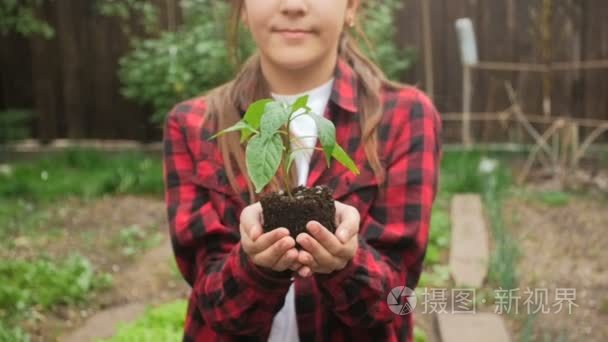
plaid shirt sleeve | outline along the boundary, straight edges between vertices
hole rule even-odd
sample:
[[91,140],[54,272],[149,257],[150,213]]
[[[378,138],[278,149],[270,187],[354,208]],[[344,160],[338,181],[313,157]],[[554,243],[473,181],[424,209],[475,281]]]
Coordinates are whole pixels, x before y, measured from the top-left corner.
[[397,98],[387,102],[389,107],[384,110],[391,114],[384,123],[388,133],[380,138],[388,141],[380,142],[387,152],[387,178],[384,187],[372,205],[368,214],[362,217],[359,235],[359,248],[354,257],[345,268],[332,274],[316,276],[324,297],[331,303],[329,307],[344,324],[354,327],[372,327],[385,324],[399,317],[390,310],[385,300],[393,287],[406,285],[413,290],[416,286],[420,275],[427,244],[432,204],[436,196],[441,154],[441,122],[439,114],[429,99],[421,91],[409,89],[397,94]]
[[[212,174],[196,174],[196,163],[198,151],[211,151],[211,156],[217,147],[215,141],[191,138],[201,136],[200,124],[203,120],[204,102],[193,100],[176,105],[169,114],[164,128],[164,155],[163,160],[166,202],[172,245],[179,269],[186,281],[191,285],[196,304],[188,311],[187,320],[202,316],[203,323],[186,322],[194,334],[204,325],[208,325],[218,333],[237,335],[268,335],[273,318],[283,305],[285,296],[291,283],[291,274],[262,269],[253,264],[241,247],[238,225],[224,223],[221,218],[239,216],[242,209],[224,200],[219,207],[209,199],[222,195],[202,186],[196,181],[196,177],[216,177]],[[195,314],[190,310],[199,310],[201,315]],[[203,129],[203,136],[211,136]],[[195,146],[191,141],[198,141]]]

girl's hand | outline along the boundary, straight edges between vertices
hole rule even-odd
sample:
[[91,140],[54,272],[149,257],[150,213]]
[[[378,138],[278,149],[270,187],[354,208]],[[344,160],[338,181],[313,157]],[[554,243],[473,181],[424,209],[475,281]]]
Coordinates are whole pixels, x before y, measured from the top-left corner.
[[316,221],[312,221],[308,222],[307,227],[309,233],[302,233],[297,236],[296,240],[304,248],[299,253],[297,260],[303,266],[298,270],[298,274],[303,277],[309,276],[313,273],[322,273],[326,274],[335,271],[343,269],[354,256],[358,247],[358,234],[360,222],[360,215],[356,208],[334,200],[336,209],[336,220],[338,225],[335,235]]
[[240,223],[241,245],[244,251],[251,259],[253,263],[261,267],[280,272],[284,271],[291,267],[298,257],[298,252],[295,248],[295,240],[290,235],[289,231],[285,228],[278,228],[263,234],[261,219],[262,215],[261,203],[257,202],[243,209],[240,219]]

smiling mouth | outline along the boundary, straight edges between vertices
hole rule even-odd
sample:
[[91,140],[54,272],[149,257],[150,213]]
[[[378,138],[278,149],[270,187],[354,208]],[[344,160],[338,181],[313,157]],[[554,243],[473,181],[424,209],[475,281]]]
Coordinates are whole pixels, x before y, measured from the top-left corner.
[[306,37],[312,34],[313,33],[312,31],[304,30],[274,30],[273,32],[278,34],[287,39],[301,39]]

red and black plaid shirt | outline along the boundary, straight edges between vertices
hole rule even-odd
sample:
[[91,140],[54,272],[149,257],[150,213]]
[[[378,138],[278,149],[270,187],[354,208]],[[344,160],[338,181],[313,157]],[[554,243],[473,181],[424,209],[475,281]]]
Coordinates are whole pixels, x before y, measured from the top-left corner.
[[441,153],[441,119],[433,104],[422,92],[411,87],[396,91],[384,89],[381,95],[384,115],[378,129],[380,157],[387,172],[387,182],[380,187],[366,159],[357,112],[358,99],[356,74],[344,60],[339,59],[335,70],[333,90],[325,114],[335,124],[337,141],[356,162],[361,172],[357,177],[336,161],[328,169],[320,151],[314,151],[307,185],[327,184],[334,192],[334,198],[357,208],[361,216],[358,251],[344,269],[331,274],[291,279],[291,272],[265,272],[252,263],[241,248],[238,221],[242,209],[249,204],[245,175],[237,174],[237,181],[243,191],[236,195],[227,181],[222,159],[215,140],[207,139],[218,130],[208,121],[201,127],[206,108],[204,96],[186,101],[173,107],[166,121],[164,141],[164,175],[169,223],[175,257],[183,277],[192,287],[185,324],[184,341],[267,341],[275,314],[282,308],[290,283],[295,281],[295,302],[300,341],[412,341],[413,322],[411,314],[401,316],[392,312],[387,304],[387,297],[392,288],[405,285],[414,290],[418,282],[427,245],[431,210],[437,190]]

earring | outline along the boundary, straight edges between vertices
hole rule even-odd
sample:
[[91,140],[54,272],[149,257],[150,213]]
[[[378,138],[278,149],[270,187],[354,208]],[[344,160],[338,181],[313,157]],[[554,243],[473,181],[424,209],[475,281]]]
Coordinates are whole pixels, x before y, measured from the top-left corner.
[[351,29],[354,25],[354,19],[352,17],[348,17],[347,22],[348,27],[351,27]]

